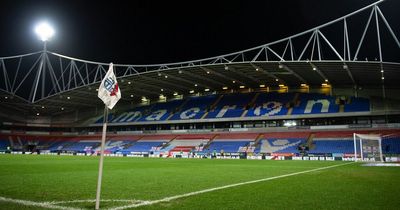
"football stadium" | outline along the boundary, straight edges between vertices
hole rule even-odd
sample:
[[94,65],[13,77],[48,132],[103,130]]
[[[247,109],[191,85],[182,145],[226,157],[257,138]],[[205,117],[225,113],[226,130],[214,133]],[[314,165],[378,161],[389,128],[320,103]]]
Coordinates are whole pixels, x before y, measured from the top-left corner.
[[47,40],[53,33],[46,25],[37,30],[44,44],[42,51],[0,57],[0,209],[94,209],[97,200],[101,209],[379,209],[400,209],[400,27],[399,22],[386,11],[395,2],[380,0],[308,30],[254,47],[226,54],[188,61],[146,65],[122,64],[88,60],[61,54],[46,47]]

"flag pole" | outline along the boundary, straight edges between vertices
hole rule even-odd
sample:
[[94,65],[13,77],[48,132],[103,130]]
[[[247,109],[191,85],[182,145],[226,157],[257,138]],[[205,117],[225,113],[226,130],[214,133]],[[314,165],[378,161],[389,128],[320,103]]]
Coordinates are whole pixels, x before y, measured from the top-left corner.
[[98,179],[96,197],[96,202],[95,209],[98,210],[99,210],[100,204],[101,185],[102,181],[103,166],[104,154],[105,143],[107,127],[108,117],[108,107],[105,105],[104,111],[103,126],[101,144],[100,157],[99,166]]

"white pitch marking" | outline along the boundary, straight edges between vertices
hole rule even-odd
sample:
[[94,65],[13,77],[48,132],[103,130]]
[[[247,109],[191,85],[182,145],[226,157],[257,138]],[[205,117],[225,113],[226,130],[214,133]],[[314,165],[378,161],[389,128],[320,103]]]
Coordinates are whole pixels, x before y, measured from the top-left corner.
[[[57,201],[43,202],[43,204],[53,204],[51,205],[58,204],[77,203],[87,203],[94,202],[97,200],[93,199],[88,199],[84,200],[75,200],[61,201]],[[136,200],[118,199],[104,199],[100,201],[103,202],[125,202],[138,203],[145,202],[142,200]]]
[[158,200],[150,201],[144,201],[140,203],[136,204],[132,204],[118,207],[109,209],[110,210],[121,210],[131,208],[135,208],[137,207],[151,205],[163,202],[169,202],[169,201],[177,199],[191,196],[200,194],[214,191],[223,189],[235,187],[243,185],[251,184],[266,181],[297,175],[311,172],[323,170],[340,166],[342,166],[354,163],[355,162],[349,162],[351,163],[340,164],[324,167],[309,170],[298,172],[287,174],[271,177],[256,180],[232,184],[219,187],[211,188],[203,190],[182,194],[164,198]]
[[77,208],[76,208],[60,206],[53,205],[45,202],[43,203],[26,200],[22,200],[9,198],[3,197],[0,196],[0,201],[2,201],[12,203],[21,204],[27,206],[34,206],[43,208],[54,209],[71,210],[81,210]]

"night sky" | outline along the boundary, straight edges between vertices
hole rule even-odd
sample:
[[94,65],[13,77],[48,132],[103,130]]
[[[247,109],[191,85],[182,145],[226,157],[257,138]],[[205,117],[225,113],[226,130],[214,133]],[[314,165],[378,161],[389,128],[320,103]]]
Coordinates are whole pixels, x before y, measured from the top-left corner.
[[[129,64],[149,64],[184,61],[209,57],[232,52],[256,46],[280,39],[311,28],[342,16],[376,1],[372,0],[324,0],[226,1],[216,1],[212,2],[200,1],[120,1],[116,0],[112,1],[54,0],[49,1],[39,0],[0,0],[0,56],[9,56],[42,50],[42,45],[33,32],[34,24],[41,20],[48,20],[55,28],[56,34],[48,44],[48,50],[62,54],[88,60]],[[379,7],[400,19],[398,12],[400,1],[388,0]]]

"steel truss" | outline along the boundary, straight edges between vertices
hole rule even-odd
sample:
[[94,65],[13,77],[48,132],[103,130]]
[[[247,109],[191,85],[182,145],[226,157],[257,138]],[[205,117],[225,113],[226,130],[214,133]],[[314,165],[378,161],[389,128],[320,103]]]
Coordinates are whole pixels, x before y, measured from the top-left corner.
[[[137,88],[132,91],[142,94],[155,95],[162,93],[186,92],[193,89],[208,88],[213,85],[218,86],[232,86],[232,83],[246,87],[257,86],[263,82],[258,78],[245,73],[236,65],[248,64],[242,68],[252,68],[269,77],[273,80],[285,83],[284,75],[293,75],[298,83],[311,83],[290,64],[305,64],[317,72],[322,81],[330,81],[319,63],[324,62],[337,62],[343,65],[342,71],[346,72],[353,86],[357,86],[357,80],[348,64],[356,62],[367,62],[364,58],[374,59],[381,64],[380,73],[382,86],[384,91],[385,72],[382,64],[389,61],[384,58],[382,43],[390,41],[400,50],[400,42],[384,14],[379,7],[383,0],[374,3],[342,17],[298,34],[279,40],[241,51],[203,59],[182,62],[162,64],[142,65],[114,64],[118,78],[129,83],[137,83]],[[20,55],[0,58],[0,90],[29,103],[34,104],[55,95],[61,96],[70,91],[87,87],[91,88],[98,84],[105,74],[109,64],[107,63],[89,61],[70,57],[49,51],[45,47],[43,51]],[[150,84],[142,82],[137,78],[146,78],[150,81],[158,81],[153,77],[149,77],[149,73],[154,73],[161,77],[170,78],[178,82],[161,81]],[[372,51],[365,50],[366,38],[373,36],[378,47]],[[281,71],[277,72],[261,66],[266,63],[277,63]],[[353,24],[365,26],[361,34],[351,31]],[[391,40],[382,40],[383,31],[390,35]],[[362,17],[362,23],[353,21],[352,19],[357,16]],[[82,104],[91,103],[82,96]],[[213,74],[217,79],[207,77],[207,74]],[[179,70],[178,74],[171,74],[172,70]],[[201,74],[192,70],[196,68],[201,70]],[[340,42],[337,41],[337,34],[342,37]],[[230,74],[222,74],[223,71],[230,71]],[[332,33],[331,28],[340,30]],[[178,76],[186,74],[186,78]],[[225,69],[214,68],[220,66]],[[189,77],[194,80],[186,79]]]

